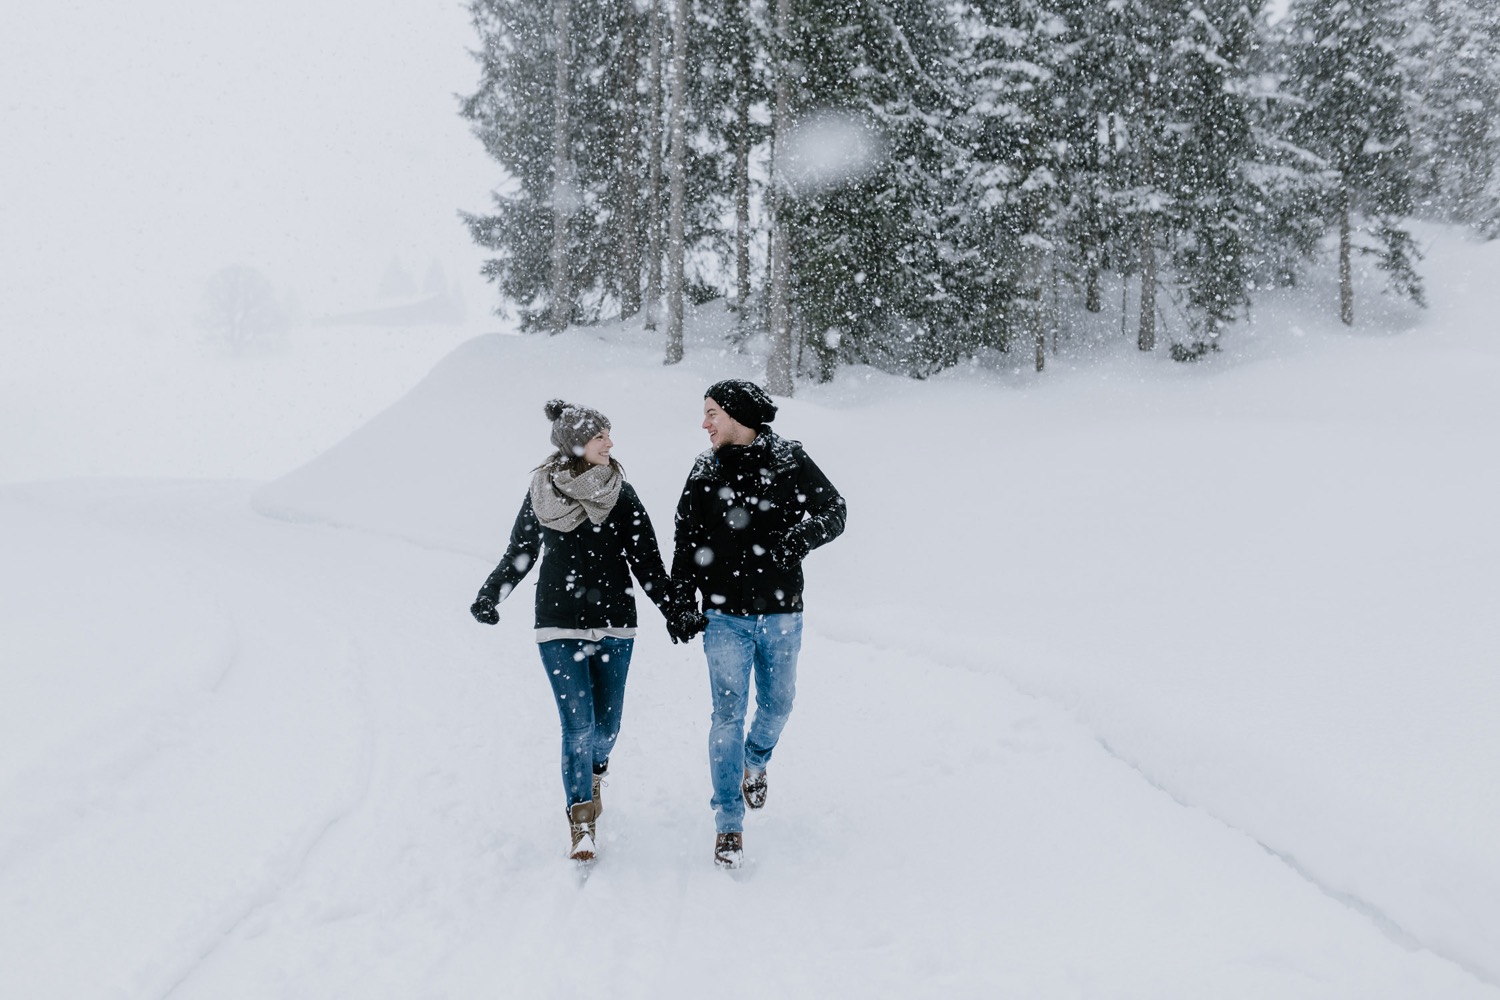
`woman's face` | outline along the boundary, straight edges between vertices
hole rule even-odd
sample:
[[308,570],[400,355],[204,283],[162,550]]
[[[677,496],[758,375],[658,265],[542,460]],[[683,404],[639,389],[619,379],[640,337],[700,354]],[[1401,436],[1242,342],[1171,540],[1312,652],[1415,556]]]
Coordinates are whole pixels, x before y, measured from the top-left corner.
[[583,458],[591,465],[604,465],[609,463],[612,443],[608,430],[602,430],[586,443],[584,447]]

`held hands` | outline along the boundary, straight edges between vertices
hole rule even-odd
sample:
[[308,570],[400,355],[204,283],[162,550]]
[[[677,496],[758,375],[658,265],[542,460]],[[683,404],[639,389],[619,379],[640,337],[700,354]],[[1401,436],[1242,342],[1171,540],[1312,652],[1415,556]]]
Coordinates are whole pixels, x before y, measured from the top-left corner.
[[689,642],[706,628],[707,617],[690,604],[679,604],[671,609],[666,616],[667,630],[674,644]]
[[498,623],[499,617],[495,603],[492,599],[485,597],[479,597],[471,606],[470,611],[475,620],[483,624],[494,625]]

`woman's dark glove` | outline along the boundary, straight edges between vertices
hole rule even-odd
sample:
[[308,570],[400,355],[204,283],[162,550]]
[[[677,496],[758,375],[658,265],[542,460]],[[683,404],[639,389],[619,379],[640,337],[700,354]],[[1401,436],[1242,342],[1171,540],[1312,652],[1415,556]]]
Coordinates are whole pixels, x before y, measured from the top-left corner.
[[666,620],[668,633],[674,643],[682,642],[686,643],[705,630],[707,623],[707,617],[691,605],[674,607],[667,615]]
[[487,597],[479,597],[471,606],[470,612],[477,621],[484,624],[493,625],[498,624],[499,618],[495,602]]

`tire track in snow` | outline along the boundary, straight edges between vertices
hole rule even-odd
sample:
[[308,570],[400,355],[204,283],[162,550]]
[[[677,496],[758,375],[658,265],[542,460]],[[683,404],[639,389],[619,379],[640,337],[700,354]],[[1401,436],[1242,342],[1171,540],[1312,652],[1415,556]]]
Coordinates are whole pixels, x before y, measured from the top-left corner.
[[[340,617],[310,612],[285,586],[241,565],[245,540],[225,531],[216,510],[178,509],[204,491],[173,484],[130,484],[126,497],[63,494],[55,506],[107,530],[150,540],[152,551],[225,615],[225,642],[196,689],[152,708],[148,719],[89,753],[62,755],[78,778],[77,791],[54,798],[46,812],[66,819],[66,830],[34,816],[20,829],[5,856],[19,893],[39,881],[88,886],[89,902],[57,894],[39,916],[64,918],[73,932],[88,935],[94,924],[116,928],[90,968],[71,968],[34,957],[26,972],[66,992],[60,981],[84,977],[100,989],[110,984],[133,995],[169,995],[189,981],[230,937],[248,925],[296,881],[324,842],[367,796],[371,781],[372,729],[359,646]],[[119,636],[116,647],[126,656],[143,656],[144,633]]]
[[226,910],[205,943],[199,947],[160,995],[165,999],[176,995],[207,964],[212,960],[224,945],[276,904],[286,891],[300,880],[320,847],[368,800],[373,774],[373,730],[362,672],[357,666],[364,658],[354,653],[359,645],[346,633],[344,663],[355,680],[355,700],[363,720],[356,773],[346,797],[333,805],[320,823],[304,831],[299,843],[285,850],[279,863],[255,892],[246,895]]
[[866,639],[852,638],[848,631],[835,626],[836,642],[853,646],[868,645],[883,649],[901,650],[913,659],[937,669],[986,678],[1004,685],[1017,694],[1046,705],[1084,730],[1104,754],[1127,768],[1144,784],[1179,807],[1206,817],[1222,828],[1249,842],[1282,865],[1304,883],[1377,929],[1385,938],[1405,951],[1426,953],[1487,987],[1500,989],[1500,980],[1460,955],[1420,936],[1369,900],[1330,884],[1290,852],[1265,841],[1200,804],[1194,802],[1157,778],[1143,765],[1120,752],[1082,718],[1048,693],[1031,690],[1014,680],[996,660],[993,669],[985,670],[974,661],[950,662],[934,658],[930,651],[913,647],[900,641],[872,643]]
[[1500,989],[1500,981],[1483,969],[1468,962],[1462,957],[1423,939],[1373,903],[1353,893],[1331,886],[1289,852],[1277,848],[1202,806],[1180,796],[1168,786],[1155,778],[1142,766],[1117,750],[1103,737],[1095,733],[1095,741],[1108,755],[1133,771],[1146,783],[1181,807],[1201,813],[1227,829],[1249,840],[1323,895],[1367,920],[1391,941],[1405,950],[1426,952],[1454,966],[1485,985]]

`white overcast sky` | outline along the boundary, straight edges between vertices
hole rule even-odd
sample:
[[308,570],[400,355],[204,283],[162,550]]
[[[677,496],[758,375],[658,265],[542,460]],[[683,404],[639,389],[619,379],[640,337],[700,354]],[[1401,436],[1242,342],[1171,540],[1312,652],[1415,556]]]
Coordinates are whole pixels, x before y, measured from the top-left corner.
[[454,94],[473,89],[478,69],[466,52],[474,43],[466,12],[458,0],[321,0],[316,4],[279,0],[250,5],[204,4],[195,0],[149,0],[116,5],[97,1],[17,6],[0,35],[0,242],[7,292],[0,306],[0,329],[116,320],[138,311],[168,317],[192,305],[203,277],[230,262],[263,268],[276,284],[328,308],[367,306],[387,263],[399,257],[418,279],[435,259],[475,297],[487,294],[475,273],[483,256],[457,222],[456,209],[484,210],[498,173],[455,112]]

